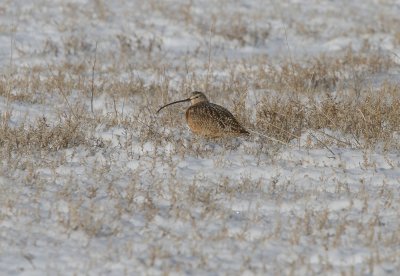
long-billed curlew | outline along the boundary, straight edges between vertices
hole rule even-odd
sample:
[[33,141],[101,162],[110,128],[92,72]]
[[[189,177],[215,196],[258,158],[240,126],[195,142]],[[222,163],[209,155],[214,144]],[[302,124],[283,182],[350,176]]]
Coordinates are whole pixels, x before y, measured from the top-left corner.
[[193,133],[209,138],[230,137],[234,137],[242,135],[248,135],[249,133],[246,129],[241,126],[236,119],[228,110],[221,106],[216,104],[210,103],[205,95],[201,92],[195,91],[189,98],[173,102],[163,106],[157,111],[157,113],[162,109],[173,104],[190,101],[191,105],[186,112],[186,119],[189,127]]

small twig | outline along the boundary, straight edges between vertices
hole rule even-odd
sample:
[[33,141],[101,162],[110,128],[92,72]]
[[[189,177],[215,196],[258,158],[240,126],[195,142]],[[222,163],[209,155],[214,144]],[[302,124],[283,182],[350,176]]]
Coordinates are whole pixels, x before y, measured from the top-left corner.
[[315,139],[322,145],[331,153],[332,153],[333,157],[329,157],[331,158],[335,158],[336,154],[323,142],[319,139],[313,134],[312,135],[311,131],[309,131],[309,134]]
[[294,134],[280,127],[268,122],[265,122],[269,125],[288,134],[289,135],[293,137],[291,138],[295,138],[300,139],[300,136]]
[[292,56],[290,46],[289,46],[287,33],[286,24],[283,24],[284,26],[285,40],[288,52],[290,63],[292,71],[292,78],[294,75],[294,68]]
[[337,141],[338,142],[348,146],[351,146],[351,143],[344,141],[341,140],[335,137],[320,130],[314,130],[317,131],[319,133],[324,135],[328,137]]
[[272,141],[277,142],[283,145],[285,145],[291,147],[291,145],[287,143],[282,141],[268,136],[264,134],[262,134],[253,130],[248,129],[249,132],[252,133],[253,133],[260,136],[268,139]]
[[33,258],[33,255],[28,253],[29,254],[22,253],[22,256],[29,262],[33,269],[37,269],[36,268],[32,260],[33,260],[34,256]]
[[326,114],[319,110],[318,106],[314,103],[313,102],[313,107],[314,105],[315,109],[319,114],[323,116],[331,123],[335,126],[337,127],[336,123],[329,118]]
[[114,96],[112,96],[113,102],[113,104],[115,115],[118,122],[118,113],[116,101]]
[[94,93],[95,88],[94,85],[94,79],[95,69],[97,58],[97,50],[98,42],[96,41],[95,47],[94,60],[92,70],[91,88],[91,110],[92,114],[94,112],[93,109]]
[[303,122],[304,118],[303,116],[300,122],[300,126],[298,132],[299,130],[299,134],[297,139],[298,141],[298,147],[300,151],[301,141],[301,134],[303,126]]
[[3,124],[6,125],[9,118],[10,118],[11,114],[11,106],[10,108],[11,102],[11,93],[12,89],[13,73],[13,57],[15,42],[15,31],[16,29],[14,25],[14,16],[12,16],[11,32],[10,37],[10,49],[9,70],[9,76],[7,81],[6,96],[6,109],[4,113],[4,115],[1,113],[3,121]]
[[[67,105],[70,110],[71,114],[76,118],[78,118],[78,117],[74,112],[71,105],[70,104],[66,95],[62,87],[63,86],[58,84],[57,87],[62,95],[64,99],[65,100]],[[47,65],[50,73],[54,80],[57,81],[56,78],[56,77],[53,72],[49,65]]]
[[[317,132],[337,141],[341,143],[346,145],[350,146],[352,145],[348,142],[343,141],[337,138],[322,131],[318,130],[316,130]],[[315,109],[319,114],[323,116],[332,124],[337,127],[336,123],[324,113],[323,112],[319,110],[317,105],[313,103],[313,105]]]
[[208,91],[209,81],[210,73],[211,69],[211,59],[212,41],[212,37],[213,33],[214,23],[212,23],[210,27],[209,37],[208,46],[208,60],[207,69],[206,84],[205,91]]
[[359,146],[360,148],[361,146],[361,145],[354,133],[352,131],[351,135],[352,133],[353,138]]
[[367,122],[366,118],[361,110],[362,109],[357,108],[357,110],[361,115],[363,119],[365,124],[367,123]]
[[276,14],[279,14],[282,20],[283,27],[284,29],[285,41],[288,52],[291,69],[292,76],[294,76],[294,69],[293,60],[290,47],[288,42],[288,38],[286,24],[285,24],[281,9],[278,9],[275,2],[273,0],[271,3],[274,9]]

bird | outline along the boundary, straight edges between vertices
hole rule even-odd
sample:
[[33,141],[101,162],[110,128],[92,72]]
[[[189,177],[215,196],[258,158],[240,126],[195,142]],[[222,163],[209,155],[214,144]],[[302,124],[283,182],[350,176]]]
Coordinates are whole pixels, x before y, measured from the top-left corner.
[[178,103],[191,101],[190,107],[186,111],[185,115],[188,126],[194,134],[207,138],[213,138],[236,137],[250,134],[245,128],[241,126],[235,117],[225,108],[219,105],[209,102],[205,94],[199,91],[194,91],[189,98],[169,103],[159,108],[157,112],[158,114],[163,108]]

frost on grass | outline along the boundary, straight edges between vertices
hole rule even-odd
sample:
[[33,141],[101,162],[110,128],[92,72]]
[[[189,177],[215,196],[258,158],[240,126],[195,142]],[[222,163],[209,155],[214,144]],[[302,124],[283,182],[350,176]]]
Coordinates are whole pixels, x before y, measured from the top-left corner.
[[[44,2],[41,8],[26,1],[0,3],[0,61],[2,68],[0,79],[0,269],[5,274],[185,274],[336,274],[392,274],[400,270],[399,163],[399,31],[399,5],[373,1],[363,2],[332,1],[328,3],[288,1],[267,5],[262,1],[186,3],[177,0],[166,3],[158,1],[124,1],[118,3],[102,1]],[[158,106],[185,97],[193,90],[203,90],[211,101],[226,107],[248,128],[258,133],[247,139],[209,140],[193,136],[185,125],[184,104],[171,107],[156,115]]]

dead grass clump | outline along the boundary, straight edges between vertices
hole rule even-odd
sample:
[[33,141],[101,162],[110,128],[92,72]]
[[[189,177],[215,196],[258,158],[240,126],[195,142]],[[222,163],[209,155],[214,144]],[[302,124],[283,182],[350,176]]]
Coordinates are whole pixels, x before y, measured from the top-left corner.
[[85,143],[86,139],[83,125],[78,121],[72,118],[67,118],[64,120],[53,126],[49,125],[45,116],[37,121],[35,125],[27,127],[23,125],[14,128],[4,124],[0,130],[0,143],[1,147],[9,149],[9,151],[34,150],[47,150],[51,151],[68,148],[80,145]]
[[394,133],[399,130],[400,124],[398,120],[400,113],[400,99],[393,99],[391,102],[384,98],[378,97],[368,96],[363,100],[359,102],[350,99],[337,102],[332,99],[325,101],[318,107],[311,109],[308,122],[310,127],[316,129],[329,129],[351,135],[362,141],[364,145],[368,147],[376,144],[382,142],[386,145],[391,143]]
[[111,82],[109,85],[105,86],[104,90],[111,91],[112,91],[112,96],[117,98],[121,96],[124,97],[129,97],[136,94],[146,93],[150,93],[152,89],[148,89],[146,88],[143,80],[139,78],[134,78],[136,79],[130,79],[129,81],[125,82]]
[[324,56],[304,64],[290,62],[286,62],[278,67],[268,67],[268,69],[259,66],[255,87],[259,89],[273,89],[280,93],[289,91],[307,95],[310,92],[314,92],[322,90],[332,90],[336,88],[341,73],[339,67],[330,60],[326,59]]
[[350,46],[344,56],[336,61],[336,62],[343,72],[347,71],[349,72],[356,71],[356,72],[372,74],[376,73],[385,72],[391,68],[396,67],[396,64],[391,55],[382,53],[382,52],[371,49],[371,45],[367,42],[365,42],[363,47],[360,52],[355,52]]
[[35,103],[40,102],[40,100],[34,92],[38,86],[38,79],[35,73],[26,74],[22,77],[16,76],[3,76],[0,80],[0,96],[4,97],[10,102],[14,102],[14,101],[18,102]]
[[400,91],[398,86],[385,85],[376,95],[369,95],[357,100],[350,96],[337,99],[327,96],[323,99],[316,101],[314,97],[309,97],[307,103],[291,100],[283,100],[275,97],[271,99],[265,98],[259,108],[257,114],[256,127],[276,139],[287,142],[299,136],[307,130],[315,130],[322,131],[331,130],[353,138],[360,147],[367,148],[382,143],[387,150],[390,147],[398,147],[399,145],[394,136],[400,128],[400,122],[398,119],[400,116]]
[[277,98],[273,98],[268,100],[263,101],[262,106],[258,111],[256,126],[276,139],[283,141],[288,142],[299,135],[306,119],[305,107],[298,102],[282,100]]
[[306,94],[324,91],[334,91],[350,85],[354,82],[354,77],[367,76],[383,72],[387,72],[389,69],[397,67],[391,55],[375,51],[366,44],[363,50],[356,53],[350,48],[343,54],[333,57],[323,55],[317,58],[304,62],[297,63],[292,61],[283,62],[280,66],[270,66],[267,64],[260,64],[258,68],[253,82],[253,86],[258,89],[272,89],[278,92],[295,92],[301,94]]

